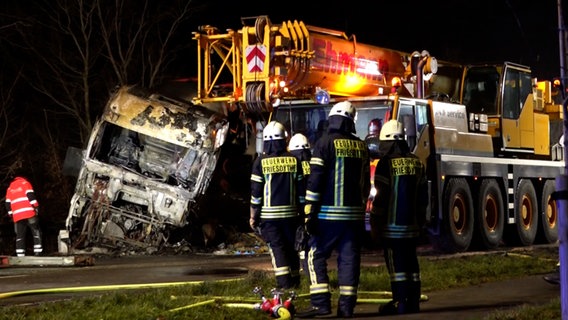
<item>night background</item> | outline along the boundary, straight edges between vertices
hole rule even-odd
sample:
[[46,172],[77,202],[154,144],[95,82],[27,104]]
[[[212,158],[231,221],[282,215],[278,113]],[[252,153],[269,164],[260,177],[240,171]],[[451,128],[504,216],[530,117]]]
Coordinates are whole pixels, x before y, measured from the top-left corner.
[[[126,84],[136,84],[155,89],[174,79],[196,77],[196,44],[191,35],[201,25],[213,25],[221,30],[241,28],[241,17],[267,15],[274,25],[289,20],[299,20],[307,24],[341,31],[356,36],[357,42],[409,52],[427,50],[436,59],[460,63],[502,62],[507,61],[528,65],[540,81],[560,76],[557,0],[539,1],[491,0],[379,1],[373,2],[354,0],[344,2],[330,1],[179,1],[135,0],[99,1],[63,0],[23,1],[7,0],[0,3],[0,65],[0,199],[3,204],[9,176],[15,173],[26,175],[33,183],[39,201],[43,233],[54,235],[63,227],[75,183],[74,177],[64,174],[63,164],[68,147],[84,149],[94,121],[101,112],[113,88]],[[2,204],[0,210],[0,238],[12,237],[12,222]],[[12,253],[2,247],[0,240],[0,253]]]

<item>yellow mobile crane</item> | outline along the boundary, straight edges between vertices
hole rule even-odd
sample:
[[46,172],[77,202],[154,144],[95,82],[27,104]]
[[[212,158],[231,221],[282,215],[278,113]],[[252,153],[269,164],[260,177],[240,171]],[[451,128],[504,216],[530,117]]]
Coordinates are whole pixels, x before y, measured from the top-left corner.
[[[460,65],[436,60],[425,51],[409,53],[357,43],[354,36],[348,37],[342,32],[306,25],[295,20],[273,25],[266,16],[243,19],[243,28],[222,33],[211,25],[203,27],[193,35],[197,41],[200,70],[197,101],[223,101],[241,106],[245,113],[259,115],[268,114],[285,124],[292,134],[301,132],[314,142],[323,127],[331,103],[347,98],[358,108],[357,134],[364,139],[369,121],[376,118],[385,121],[392,118],[403,122],[410,146],[427,164],[431,196],[428,233],[433,243],[447,252],[465,251],[471,248],[494,248],[504,243],[508,245],[529,245],[535,242],[554,243],[558,238],[558,210],[553,196],[555,177],[562,172],[564,165],[560,137],[562,133],[562,107],[552,99],[553,88],[549,81],[538,81],[532,77],[530,68],[509,62],[499,65]],[[220,80],[223,68],[230,71],[231,86],[224,93],[216,82]],[[215,53],[222,66],[213,64]]]
[[552,99],[553,88],[550,81],[538,81],[532,77],[530,68],[506,61],[499,65],[478,65],[464,66],[458,89],[455,93],[456,103],[452,103],[422,98],[392,97],[392,118],[404,123],[409,142],[415,153],[426,163],[431,194],[429,224],[429,233],[434,244],[446,252],[466,251],[471,246],[476,249],[494,248],[502,244],[513,246],[556,242],[558,238],[558,209],[553,194],[555,190],[555,180],[564,170],[562,135],[562,107]]

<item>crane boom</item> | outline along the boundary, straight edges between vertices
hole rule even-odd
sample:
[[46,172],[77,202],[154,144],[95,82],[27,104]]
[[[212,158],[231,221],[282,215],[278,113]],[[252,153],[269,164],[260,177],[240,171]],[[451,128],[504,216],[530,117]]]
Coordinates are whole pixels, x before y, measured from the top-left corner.
[[[226,101],[230,103],[241,102],[246,111],[272,111],[273,104],[280,99],[293,98],[312,98],[318,89],[322,89],[334,96],[369,96],[389,93],[391,86],[391,78],[396,77],[403,78],[410,75],[409,67],[412,55],[405,52],[358,43],[354,35],[348,37],[344,32],[308,25],[296,20],[273,25],[266,16],[254,17],[254,25],[247,26],[243,18],[244,27],[237,31],[229,30],[221,34],[217,28],[209,26],[201,26],[198,32],[194,32],[194,38],[198,43],[198,102]],[[220,83],[228,82],[227,73],[232,84],[228,89]]]

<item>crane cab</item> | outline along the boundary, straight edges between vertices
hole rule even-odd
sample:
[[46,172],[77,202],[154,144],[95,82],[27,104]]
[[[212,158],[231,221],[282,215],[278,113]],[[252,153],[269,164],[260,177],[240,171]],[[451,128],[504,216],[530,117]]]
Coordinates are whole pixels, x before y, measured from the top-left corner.
[[493,138],[493,144],[496,156],[510,156],[522,158],[536,158],[549,159],[551,155],[551,146],[558,142],[562,132],[562,122],[553,120],[561,117],[558,113],[558,108],[546,108],[553,103],[550,92],[550,85],[546,86],[544,82],[537,82],[531,75],[531,70],[527,67],[509,62],[502,65],[484,65],[468,66],[464,68],[461,90],[460,101],[466,106],[469,116],[480,114],[487,115],[487,131]]

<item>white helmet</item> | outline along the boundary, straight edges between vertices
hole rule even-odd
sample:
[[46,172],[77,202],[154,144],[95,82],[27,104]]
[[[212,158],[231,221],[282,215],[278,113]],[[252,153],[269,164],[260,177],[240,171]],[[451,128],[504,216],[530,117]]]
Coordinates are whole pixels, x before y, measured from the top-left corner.
[[263,131],[263,141],[268,141],[281,140],[286,138],[286,131],[284,126],[280,123],[276,121],[270,121],[265,127]]
[[347,101],[341,101],[343,102],[336,103],[332,108],[329,114],[329,116],[339,115],[350,119],[354,121],[355,119],[356,111],[351,102]]
[[379,136],[380,141],[385,141],[404,140],[404,129],[403,124],[399,122],[396,120],[390,120],[384,124],[381,129],[380,134],[380,138]]
[[288,145],[288,149],[291,151],[295,150],[310,149],[310,145],[308,141],[307,137],[300,133],[295,133],[290,140]]

